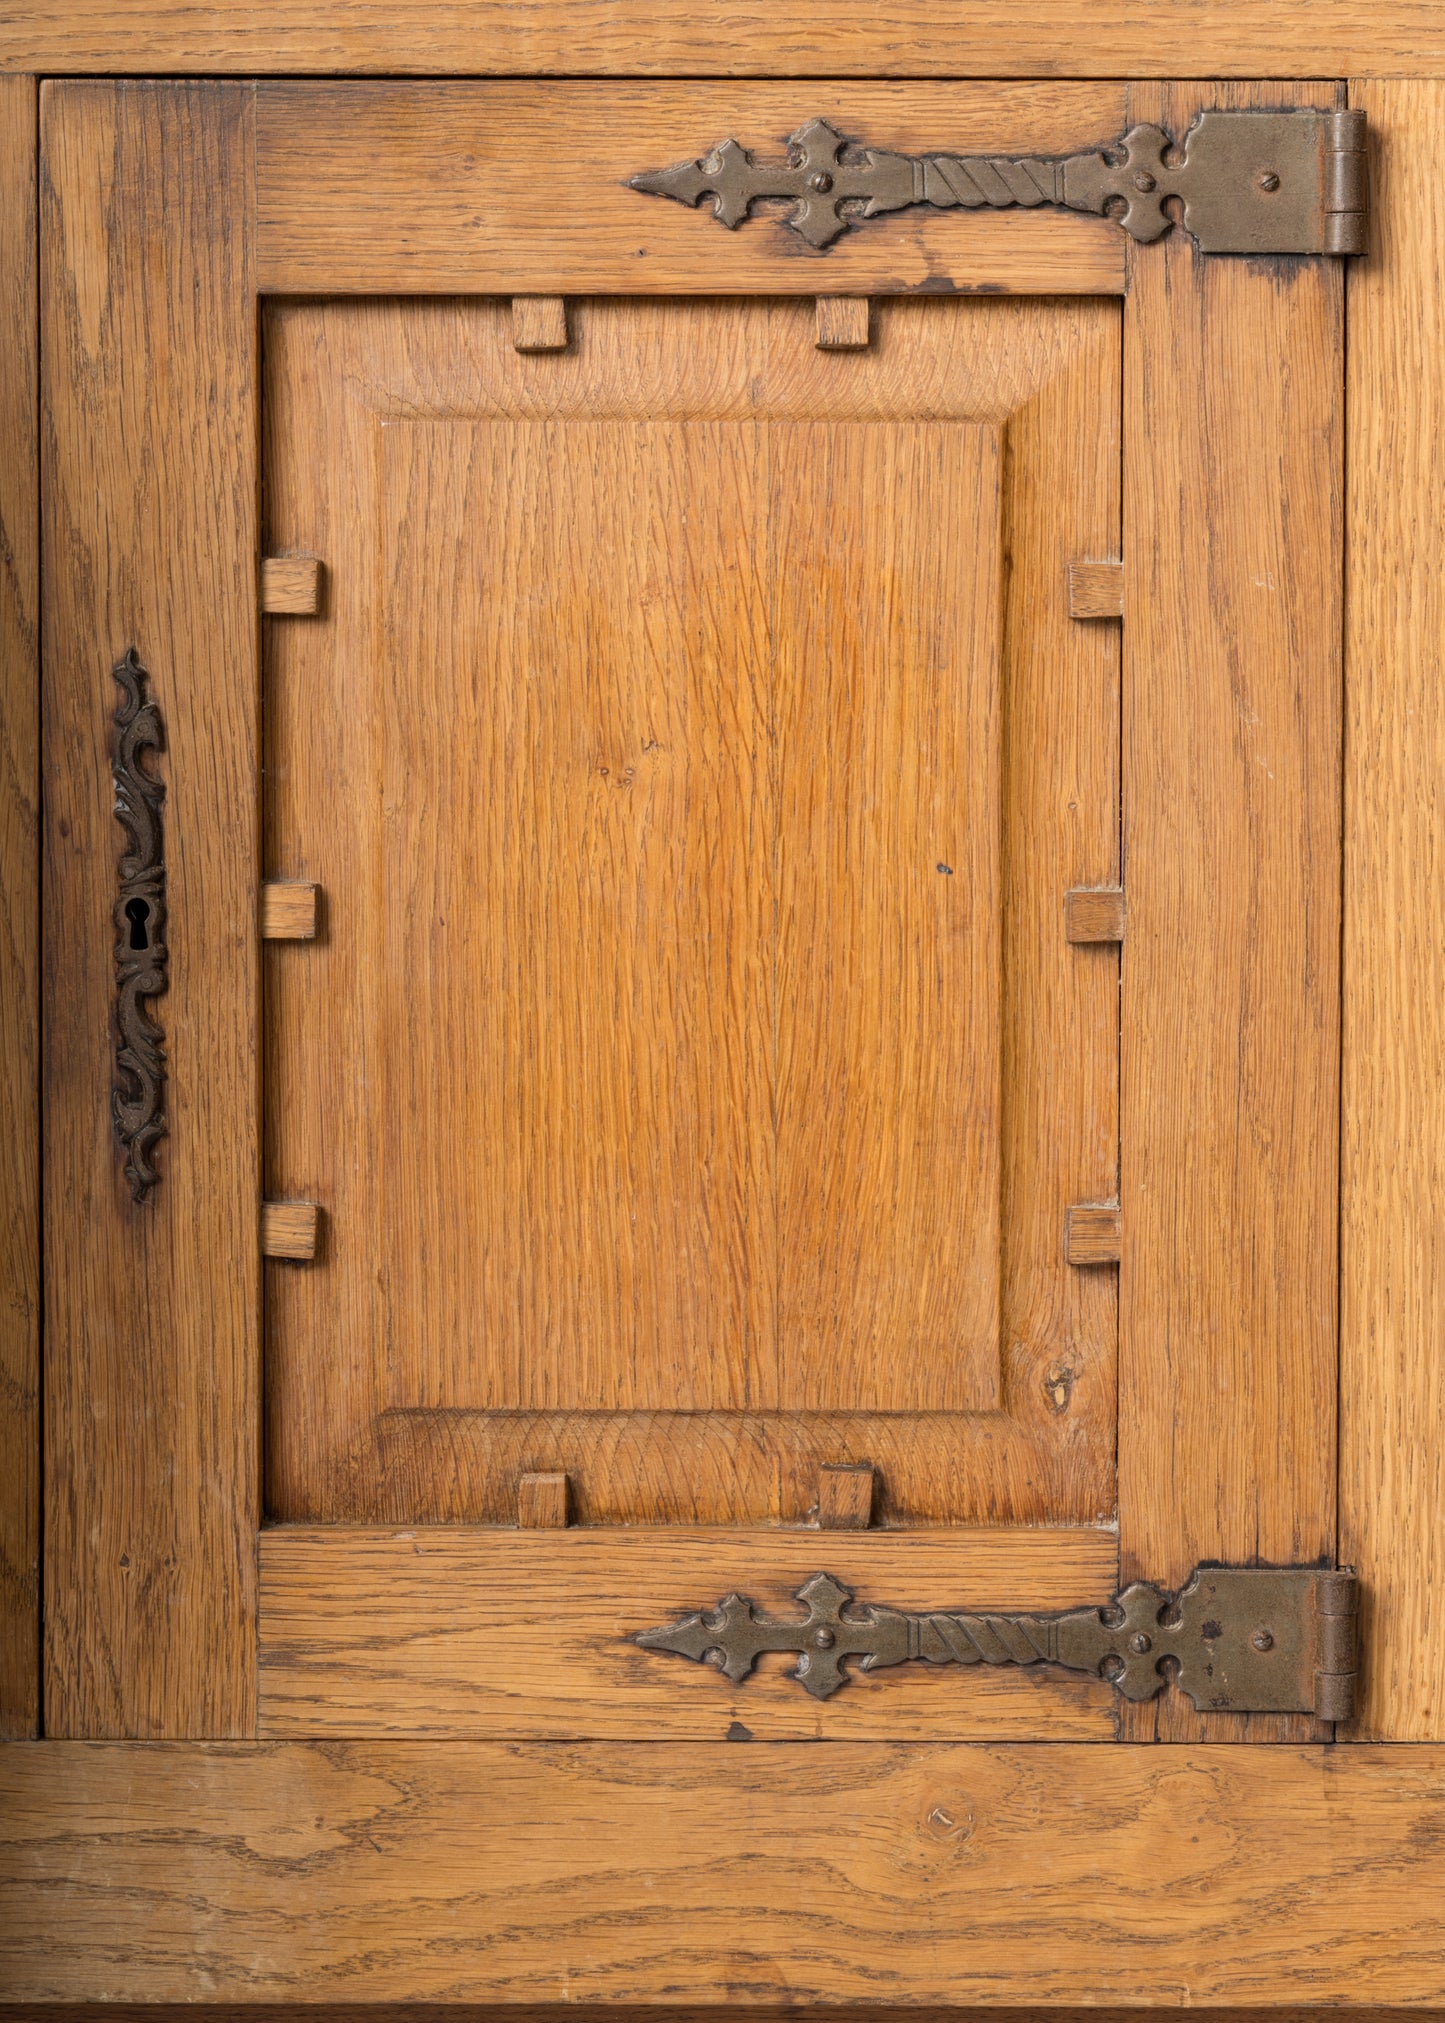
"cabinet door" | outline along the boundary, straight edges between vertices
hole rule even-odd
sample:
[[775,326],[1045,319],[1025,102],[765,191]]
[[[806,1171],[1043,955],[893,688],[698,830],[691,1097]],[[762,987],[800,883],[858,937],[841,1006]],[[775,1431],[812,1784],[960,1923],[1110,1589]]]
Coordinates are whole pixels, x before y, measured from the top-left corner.
[[[1334,1557],[1338,1055],[1341,273],[1328,258],[1233,259],[1054,208],[908,207],[811,246],[765,201],[736,229],[629,181],[735,138],[765,160],[811,115],[879,149],[1048,163],[1150,118],[1181,135],[1200,108],[1299,105],[1301,86],[72,84],[45,94],[48,1442],[47,1721],[55,1736],[416,1742],[442,1779],[497,1742],[567,1846],[544,1745],[560,1742],[660,1802],[687,1742],[704,1784],[737,1776],[723,1741],[849,1739],[880,1777],[894,1743],[1320,1736],[1311,1714],[1204,1712],[1156,1670],[1154,1700],[1120,1700],[1113,1671],[1032,1666],[1004,1620],[1105,1603],[1130,1579],[1178,1589],[1198,1562],[1328,1565]],[[981,1622],[980,1644],[902,1650],[956,1662],[861,1664],[869,1608]],[[797,1625],[815,1640],[717,1664],[732,1617]],[[683,2000],[713,1980],[650,1981],[640,1958],[591,1991]],[[389,1995],[444,1994],[421,1937]],[[136,804],[161,802],[156,834],[114,824],[113,766]],[[777,1753],[767,1777],[812,1777],[807,1753]]]

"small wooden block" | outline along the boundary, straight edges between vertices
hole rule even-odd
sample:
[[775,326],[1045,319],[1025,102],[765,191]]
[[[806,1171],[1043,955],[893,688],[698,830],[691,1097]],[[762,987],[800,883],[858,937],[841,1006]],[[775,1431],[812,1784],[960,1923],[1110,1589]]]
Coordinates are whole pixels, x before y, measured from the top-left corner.
[[1121,1211],[1118,1203],[1086,1203],[1071,1205],[1066,1212],[1066,1257],[1069,1264],[1076,1266],[1112,1265],[1119,1263],[1121,1242]]
[[302,940],[314,938],[317,930],[318,904],[318,888],[316,884],[276,882],[264,884],[261,889],[260,927],[263,940]]
[[1124,889],[1117,887],[1071,888],[1065,895],[1065,925],[1067,941],[1072,944],[1117,943],[1123,941],[1125,926]]
[[315,558],[300,556],[265,557],[262,564],[261,589],[261,609],[268,615],[314,616],[320,612],[322,597],[322,563]]
[[266,1257],[308,1261],[315,1257],[318,1239],[320,1210],[317,1204],[308,1202],[268,1201],[262,1206],[262,1253]]
[[1088,620],[1121,618],[1123,614],[1124,579],[1122,562],[1075,560],[1068,564],[1069,611],[1072,618]]
[[558,296],[517,296],[511,302],[513,348],[520,352],[554,352],[566,350],[569,342],[568,318],[565,298]]
[[851,1530],[868,1528],[872,1522],[875,1471],[871,1463],[857,1464],[825,1464],[820,1468],[818,1495],[818,1524],[821,1529]]
[[568,1525],[569,1479],[566,1473],[524,1473],[519,1478],[517,1500],[517,1523],[520,1528],[564,1528]]
[[868,297],[820,297],[816,298],[816,330],[815,341],[817,348],[831,350],[848,350],[869,348],[871,332],[871,303]]

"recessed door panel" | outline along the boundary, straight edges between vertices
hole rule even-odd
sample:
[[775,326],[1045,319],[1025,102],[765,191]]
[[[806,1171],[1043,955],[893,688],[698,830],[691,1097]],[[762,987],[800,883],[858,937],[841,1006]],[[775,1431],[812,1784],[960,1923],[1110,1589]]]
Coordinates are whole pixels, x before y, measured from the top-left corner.
[[810,303],[574,302],[566,353],[519,353],[507,302],[277,305],[267,320],[267,546],[323,560],[321,611],[267,621],[267,871],[323,888],[320,938],[267,950],[268,1191],[320,1201],[325,1234],[315,1260],[268,1273],[271,1506],[278,1517],[510,1519],[522,1472],[566,1471],[574,1513],[592,1521],[803,1522],[823,1465],[871,1461],[882,1515],[908,1522],[1097,1518],[1112,1504],[1113,1274],[1066,1261],[1066,1210],[1116,1191],[1117,948],[1067,945],[1064,891],[1117,874],[1117,627],[1069,615],[1068,564],[1117,549],[1118,312],[1113,303],[933,301],[876,304],[869,347],[842,355],[817,349]]

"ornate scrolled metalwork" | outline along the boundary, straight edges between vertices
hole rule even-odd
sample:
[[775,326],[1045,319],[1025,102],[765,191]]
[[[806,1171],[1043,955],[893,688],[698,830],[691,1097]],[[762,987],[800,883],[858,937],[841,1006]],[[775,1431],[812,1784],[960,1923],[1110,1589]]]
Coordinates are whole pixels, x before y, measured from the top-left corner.
[[855,1603],[853,1591],[825,1571],[813,1574],[796,1592],[807,1613],[802,1618],[778,1619],[761,1615],[749,1597],[731,1592],[713,1607],[635,1635],[641,1648],[712,1664],[735,1686],[747,1679],[764,1653],[797,1653],[798,1663],[789,1675],[818,1700],[828,1698],[848,1681],[847,1659],[865,1674],[904,1664],[1054,1666],[1108,1680],[1127,1700],[1147,1700],[1160,1692],[1171,1669],[1197,1708],[1220,1711],[1306,1711],[1334,1721],[1350,1718],[1355,1684],[1355,1579],[1352,1569],[1200,1567],[1177,1594],[1148,1583],[1131,1583],[1109,1604],[1045,1614],[992,1611],[905,1612],[881,1604]]
[[166,1132],[165,1099],[166,1057],[163,1032],[145,1006],[167,989],[166,894],[162,812],[165,785],[144,761],[144,753],[159,753],[165,745],[159,709],[146,695],[147,672],[132,646],[111,671],[122,697],[113,714],[115,814],[129,841],[119,861],[117,895],[113,906],[115,979],[113,1122],[115,1134],[126,1155],[124,1168],[135,1202],[144,1202],[160,1177],[153,1160],[154,1148]]
[[791,136],[783,162],[762,161],[730,137],[704,155],[630,178],[630,188],[697,207],[706,202],[717,220],[732,229],[742,225],[758,201],[790,200],[786,224],[820,253],[859,221],[916,206],[993,210],[1050,206],[1113,217],[1138,242],[1157,240],[1172,228],[1171,201],[1202,252],[1360,254],[1366,247],[1364,115],[1357,111],[1207,109],[1179,141],[1156,124],[1137,124],[1108,146],[1059,157],[898,153],[863,145],[820,118],[810,119]]

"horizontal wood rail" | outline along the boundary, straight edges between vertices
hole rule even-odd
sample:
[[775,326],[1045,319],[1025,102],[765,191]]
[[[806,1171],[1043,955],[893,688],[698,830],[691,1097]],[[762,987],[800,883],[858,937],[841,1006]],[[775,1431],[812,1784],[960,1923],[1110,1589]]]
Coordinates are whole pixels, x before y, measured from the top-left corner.
[[15,0],[0,23],[0,68],[51,73],[162,74],[189,71],[238,75],[354,72],[405,75],[561,73],[572,76],[715,76],[1038,77],[1045,88],[1058,77],[1438,76],[1445,73],[1445,14],[1419,0],[1274,0],[1266,9],[1245,0],[1151,0],[1112,9],[1082,9],[1066,0],[979,0],[962,19],[952,0],[914,0],[905,8],[862,9],[846,0],[803,0],[764,13],[733,0],[702,10],[650,0],[413,0],[401,7],[376,0],[274,0],[263,9],[245,0],[215,0],[203,7],[162,0]]
[[633,1644],[633,1634],[733,1588],[745,1592],[770,1614],[797,1615],[794,1592],[814,1571],[828,1571],[861,1594],[900,1607],[1062,1608],[1111,1599],[1117,1580],[1117,1534],[1085,1528],[917,1530],[562,1526],[541,1523],[531,1491],[518,1511],[519,1526],[380,1529],[273,1527],[260,1533],[261,1733],[274,1737],[407,1735],[657,1741],[722,1740],[741,1729],[759,1739],[1110,1739],[1115,1731],[1115,1694],[1106,1683],[1057,1673],[1048,1683],[1008,1667],[952,1676],[918,1665],[884,1679],[859,1676],[825,1704],[812,1701],[771,1661],[740,1687],[707,1666],[677,1666]]
[[3,1998],[25,2004],[88,2000],[101,1988],[114,2003],[354,2000],[361,1972],[368,2001],[649,2002],[671,2016],[685,2003],[761,2006],[825,1987],[838,2004],[1166,2004],[1187,1989],[1192,2004],[1439,2003],[1445,1990],[1438,1907],[1445,1898],[1445,1748],[1122,1746],[676,1746],[645,1755],[630,1746],[337,1741],[320,1744],[11,1744],[0,1751],[0,1885],[7,1903]]
[[[823,256],[800,256],[789,232],[719,231],[709,217],[627,187],[634,174],[693,156],[710,135],[768,151],[806,119],[818,116],[877,147],[912,153],[943,146],[960,153],[1064,154],[1124,130],[1125,90],[1119,83],[915,85],[908,88],[834,83],[633,83],[610,89],[563,81],[418,82],[318,81],[256,86],[257,278],[262,293],[502,293],[518,300],[604,293],[867,295],[982,290],[1040,295],[1122,294],[1126,236],[1108,219],[1056,211],[907,211],[846,235]],[[521,310],[524,346],[558,337],[556,311]],[[548,175],[566,184],[562,202],[547,193]]]

